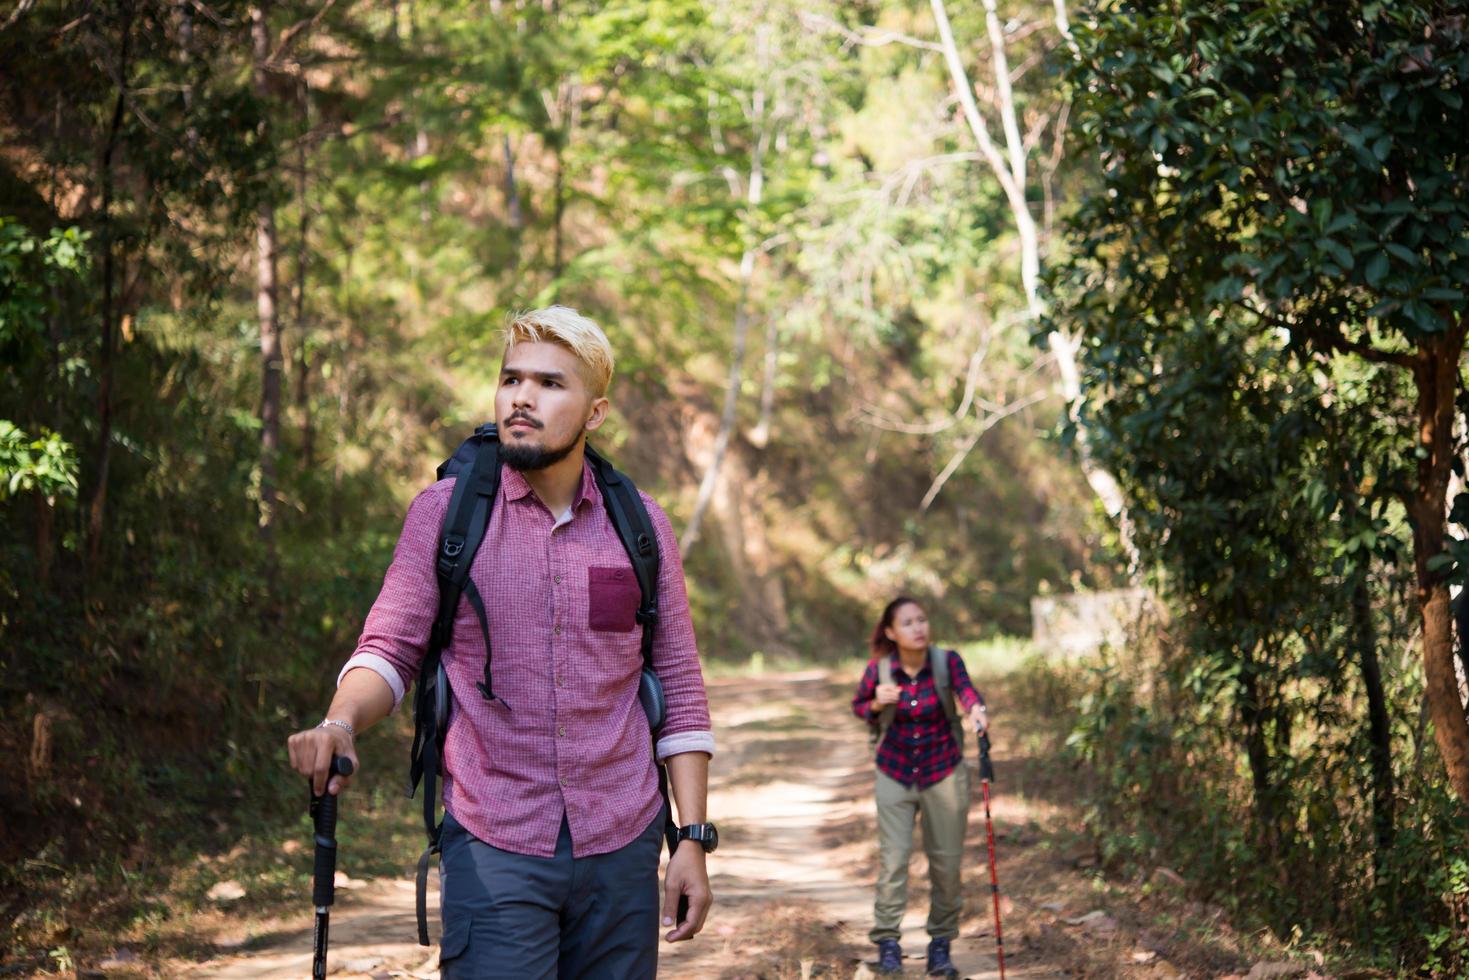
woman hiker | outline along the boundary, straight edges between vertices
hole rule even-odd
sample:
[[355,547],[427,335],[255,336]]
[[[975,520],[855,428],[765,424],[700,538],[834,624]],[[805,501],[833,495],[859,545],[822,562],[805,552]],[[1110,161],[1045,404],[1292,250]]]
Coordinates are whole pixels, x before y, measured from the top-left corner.
[[967,825],[969,778],[963,762],[962,739],[963,718],[952,706],[953,697],[961,701],[970,726],[981,731],[987,727],[984,700],[971,682],[960,654],[929,647],[929,623],[922,606],[914,598],[898,597],[886,606],[870,640],[872,653],[852,703],[854,713],[878,730],[876,789],[880,863],[871,939],[879,946],[879,974],[902,974],[900,924],[906,910],[908,874],[915,817],[922,822],[924,850],[930,865],[931,900],[928,921],[927,973],[931,976],[958,977],[950,956],[950,942],[958,933],[961,904],[961,858]]

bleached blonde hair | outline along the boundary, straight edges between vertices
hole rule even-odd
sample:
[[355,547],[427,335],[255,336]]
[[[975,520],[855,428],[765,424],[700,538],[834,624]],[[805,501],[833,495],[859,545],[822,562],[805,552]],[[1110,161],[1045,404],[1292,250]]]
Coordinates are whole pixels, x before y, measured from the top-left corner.
[[594,397],[604,397],[613,375],[614,359],[609,339],[595,322],[569,307],[554,305],[546,308],[518,313],[510,317],[504,331],[504,352],[508,353],[517,343],[547,342],[556,344],[570,351],[583,366],[583,376]]

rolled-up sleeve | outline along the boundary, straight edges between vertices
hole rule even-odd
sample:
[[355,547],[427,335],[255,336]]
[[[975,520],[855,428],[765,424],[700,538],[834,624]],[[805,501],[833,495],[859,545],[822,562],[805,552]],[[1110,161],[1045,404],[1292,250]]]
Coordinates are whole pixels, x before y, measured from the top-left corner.
[[393,691],[395,709],[415,679],[426,651],[438,603],[438,587],[434,569],[435,552],[451,488],[451,481],[443,481],[421,492],[410,505],[383,586],[366,619],[356,650],[340,671],[337,683],[353,668],[368,668],[381,675]]
[[966,711],[973,710],[974,706],[985,704],[982,695],[972,683],[961,655],[955,650],[947,653],[952,689]]
[[714,753],[715,747],[705,685],[690,611],[684,574],[677,540],[667,516],[647,494],[641,496],[655,528],[660,554],[660,568],[657,590],[659,614],[652,650],[653,666],[663,687],[666,704],[665,722],[656,745],[656,756],[661,761],[671,756],[688,752]]

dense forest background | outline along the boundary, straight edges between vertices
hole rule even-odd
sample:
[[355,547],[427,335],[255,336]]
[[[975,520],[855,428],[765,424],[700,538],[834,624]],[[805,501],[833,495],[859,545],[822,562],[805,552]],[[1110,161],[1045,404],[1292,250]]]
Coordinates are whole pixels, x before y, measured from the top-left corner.
[[58,944],[70,908],[127,919],[181,854],[298,817],[297,787],[280,760],[284,734],[317,718],[386,566],[406,500],[489,410],[506,313],[558,301],[606,326],[620,358],[604,449],[664,504],[680,533],[702,647],[710,662],[838,661],[860,653],[875,610],[899,589],[922,595],[955,641],[1027,632],[1033,594],[1133,585],[1160,597],[1134,643],[1083,666],[1049,666],[1099,845],[1114,872],[1167,855],[1205,889],[1275,931],[1327,937],[1388,968],[1449,975],[1464,963],[1469,912],[1469,736],[1451,594],[1463,577],[1463,353],[1469,261],[1464,15],[1453,3],[1125,2],[735,2],[18,0],[0,20],[0,938],[15,954]]

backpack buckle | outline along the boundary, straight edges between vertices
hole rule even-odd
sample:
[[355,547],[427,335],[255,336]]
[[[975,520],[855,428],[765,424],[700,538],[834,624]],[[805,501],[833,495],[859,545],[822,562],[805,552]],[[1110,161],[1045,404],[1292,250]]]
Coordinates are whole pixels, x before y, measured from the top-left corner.
[[654,547],[652,542],[647,534],[639,532],[636,543],[639,554],[646,556],[653,553]]
[[644,626],[656,626],[659,620],[659,613],[656,604],[650,604],[650,605],[639,608],[635,615],[635,619],[638,624]]
[[441,554],[436,563],[439,576],[446,579],[451,576],[457,564],[457,560],[464,550],[464,538],[458,535],[444,539]]

